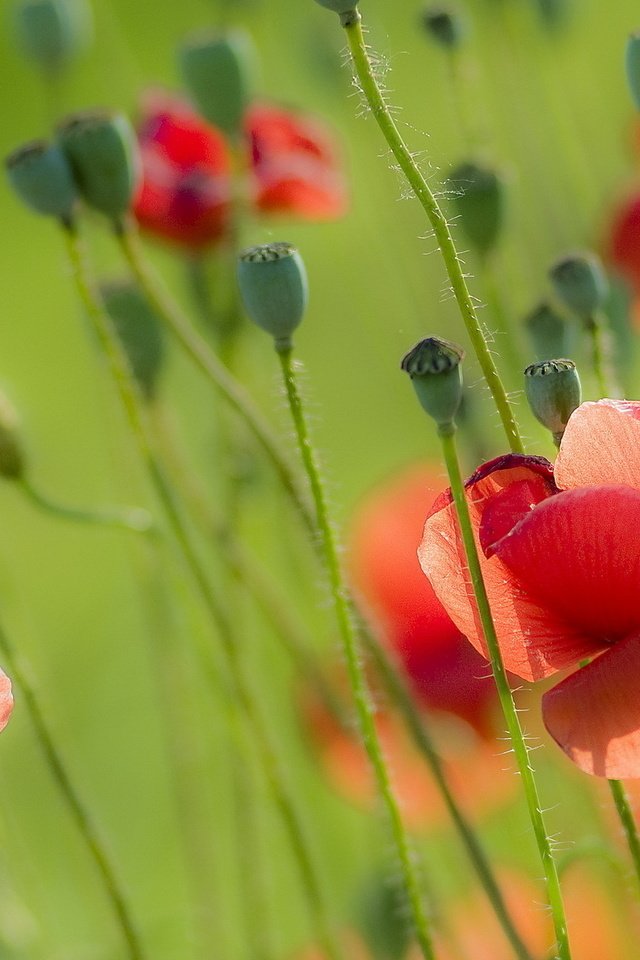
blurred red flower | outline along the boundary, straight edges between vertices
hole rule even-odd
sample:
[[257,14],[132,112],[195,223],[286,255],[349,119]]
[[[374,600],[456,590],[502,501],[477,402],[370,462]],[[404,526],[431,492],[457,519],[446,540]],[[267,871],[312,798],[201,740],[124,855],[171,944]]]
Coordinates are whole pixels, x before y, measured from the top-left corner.
[[[506,669],[527,680],[538,680],[586,660],[591,662],[543,694],[543,719],[550,734],[578,767],[591,774],[611,778],[640,777],[640,698],[636,695],[640,664],[640,402],[605,400],[581,405],[571,417],[554,467],[542,458],[510,455],[485,463],[467,482],[467,495],[481,555],[484,577]],[[433,506],[420,550],[421,565],[453,621],[479,651],[486,652],[449,492]]]
[[607,258],[614,267],[629,283],[636,294],[640,293],[640,192],[636,191],[629,195],[617,206],[611,219],[607,244]]
[[[138,132],[143,168],[142,185],[134,204],[134,214],[144,230],[196,252],[213,244],[224,236],[230,225],[234,196],[230,147],[221,132],[201,119],[184,101],[166,94],[155,93],[147,98]],[[311,220],[330,219],[343,213],[346,207],[346,192],[330,136],[320,124],[304,115],[269,105],[258,104],[250,108],[245,119],[245,140],[247,147],[247,191],[254,207],[258,212],[285,214]]]

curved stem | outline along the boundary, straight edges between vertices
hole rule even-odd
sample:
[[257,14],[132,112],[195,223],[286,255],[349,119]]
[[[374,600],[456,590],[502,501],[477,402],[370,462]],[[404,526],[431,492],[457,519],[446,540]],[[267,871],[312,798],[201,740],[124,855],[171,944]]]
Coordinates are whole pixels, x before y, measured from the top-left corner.
[[365,645],[372,657],[382,677],[386,689],[403,718],[416,746],[424,758],[481,884],[484,889],[496,916],[507,938],[519,960],[532,960],[531,955],[516,929],[489,861],[474,829],[458,804],[452,792],[439,754],[433,742],[425,720],[417,709],[406,683],[387,653],[369,630],[365,629],[362,634]]
[[36,693],[21,666],[15,650],[4,630],[0,626],[0,650],[9,672],[20,688],[34,731],[45,757],[49,771],[56,782],[88,850],[102,879],[105,891],[111,903],[127,948],[127,956],[132,960],[143,960],[145,954],[133,921],[127,899],[116,877],[115,872],[89,813],[81,801],[42,714]]
[[179,306],[162,286],[148,265],[142,253],[135,227],[128,223],[119,225],[116,233],[123,253],[138,283],[156,312],[164,321],[194,363],[240,416],[266,453],[283,485],[294,502],[307,527],[314,537],[317,533],[310,504],[306,492],[301,488],[297,478],[270,427],[244,388],[225,367],[183,314]]
[[426,213],[442,255],[451,286],[469,337],[501,419],[512,452],[524,453],[519,430],[503,384],[482,331],[448,224],[425,178],[420,171],[397,127],[377,83],[367,51],[363,35],[360,15],[355,11],[344,16],[344,26],[355,71],[364,96],[385,139],[414,193]]
[[30,499],[35,506],[61,519],[122,529],[138,533],[146,533],[153,530],[153,522],[151,516],[147,510],[141,508],[105,509],[82,509],[62,504],[52,499],[41,491],[26,477],[21,477],[17,481],[24,494]]
[[640,838],[635,820],[624,785],[618,780],[608,780],[609,786],[619,818],[623,827],[638,882],[640,883]]
[[303,464],[311,487],[336,617],[340,632],[361,735],[374,773],[378,790],[388,816],[418,942],[425,960],[435,960],[426,912],[424,906],[407,834],[392,787],[376,729],[373,711],[357,646],[356,632],[352,619],[347,591],[341,571],[337,546],[314,450],[311,443],[293,366],[291,348],[278,350],[284,384]]
[[500,701],[522,782],[530,818],[544,871],[548,898],[556,937],[557,960],[570,960],[571,956],[569,946],[564,908],[557,869],[545,825],[534,775],[519,719],[505,670],[482,574],[455,444],[455,427],[451,424],[438,427],[469,573]]
[[283,820],[300,873],[304,892],[316,927],[319,942],[330,960],[342,960],[331,930],[324,896],[301,818],[289,789],[274,743],[262,717],[255,694],[242,663],[239,643],[231,620],[210,582],[205,565],[201,560],[189,530],[183,519],[176,495],[153,448],[152,436],[145,416],[143,403],[116,334],[109,319],[96,298],[86,274],[75,228],[69,225],[64,231],[78,292],[94,326],[128,417],[131,429],[183,559],[192,576],[204,605],[219,634],[235,697],[253,737],[273,799]]

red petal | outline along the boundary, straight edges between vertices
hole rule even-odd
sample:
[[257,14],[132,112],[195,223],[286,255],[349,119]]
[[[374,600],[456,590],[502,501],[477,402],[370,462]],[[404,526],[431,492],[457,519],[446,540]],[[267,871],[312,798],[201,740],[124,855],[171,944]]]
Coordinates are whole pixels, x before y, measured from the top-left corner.
[[8,676],[0,669],[0,731],[4,729],[9,721],[14,706],[14,702],[12,692],[12,685]]
[[337,161],[334,145],[326,130],[316,122],[304,116],[271,106],[257,105],[249,110],[246,120],[246,129],[250,145],[252,167],[255,179],[255,203],[261,211],[292,214],[309,219],[326,219],[340,216],[346,210],[346,192]]
[[606,652],[547,692],[543,697],[543,718],[548,731],[573,762],[586,773],[611,779],[640,778],[640,698],[638,694],[638,677],[640,673],[640,634],[635,634],[615,644]]
[[570,417],[561,445],[554,471],[557,484],[563,489],[595,485],[621,483],[640,489],[640,401],[606,400],[583,403]]
[[494,545],[495,554],[525,586],[529,595],[602,645],[640,629],[640,551],[638,547],[638,526],[640,522],[640,491],[626,486],[599,486],[567,491],[545,501],[518,524],[510,534]]
[[[540,679],[597,651],[602,647],[532,597],[522,580],[517,577],[496,557],[486,558],[479,549],[481,566],[505,666],[510,672],[529,680]],[[420,562],[436,593],[454,622],[481,654],[487,654],[453,506],[449,503],[427,520],[419,553]],[[471,515],[479,548],[478,531],[484,514],[494,498],[500,495],[514,483],[528,482],[539,495],[545,492],[539,485],[539,477],[548,478],[550,465],[536,459],[511,455],[485,465],[468,481],[467,492]],[[521,515],[522,501],[516,496],[514,524]],[[546,491],[553,502],[555,486],[547,478]],[[500,527],[505,528],[505,515],[500,516]]]
[[640,285],[640,195],[634,194],[625,200],[615,213],[612,222],[609,243],[609,257],[619,272],[625,276],[637,290]]

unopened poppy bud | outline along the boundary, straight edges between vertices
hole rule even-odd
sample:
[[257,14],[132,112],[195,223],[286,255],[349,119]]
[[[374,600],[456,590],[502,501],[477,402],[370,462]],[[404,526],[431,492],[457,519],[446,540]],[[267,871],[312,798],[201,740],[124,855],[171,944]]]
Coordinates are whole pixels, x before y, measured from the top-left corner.
[[551,432],[556,443],[560,442],[570,416],[581,403],[581,385],[575,363],[567,359],[554,359],[531,364],[525,370],[525,394],[534,416]]
[[40,140],[31,142],[14,151],[5,161],[9,180],[14,190],[27,206],[40,214],[56,217],[68,223],[71,218],[73,207],[78,195],[71,169],[65,156],[58,146]]
[[452,425],[462,397],[463,386],[461,362],[464,356],[463,350],[455,344],[439,338],[428,338],[421,341],[405,355],[401,363],[401,368],[410,375],[417,397],[424,410],[441,426],[447,427]]
[[238,266],[238,281],[243,303],[248,314],[255,323],[273,336],[277,350],[285,351],[291,348],[291,335],[301,322],[307,305],[308,289],[306,272],[302,258],[294,246],[286,242],[276,242],[249,248],[240,254]]
[[256,67],[254,49],[250,38],[245,32],[238,30],[222,35],[199,36],[188,41],[181,50],[179,56],[181,73],[186,86],[198,110],[206,120],[233,137],[241,133],[243,117],[251,95]]
[[561,314],[548,302],[542,300],[525,318],[524,323],[533,345],[534,351],[539,361],[565,356],[569,352],[569,325]]
[[640,30],[630,35],[627,41],[625,60],[626,73],[628,85],[636,108],[640,110]]
[[10,480],[20,480],[24,475],[26,465],[24,451],[19,431],[19,423],[17,413],[5,395],[0,392],[0,476]]
[[22,0],[15,5],[14,16],[17,39],[25,55],[37,63],[39,68],[50,73],[58,71],[79,52],[87,46],[91,38],[92,26],[91,10],[85,0]]
[[587,252],[571,254],[557,261],[550,269],[549,274],[555,293],[563,304],[582,319],[589,319],[602,307],[608,292],[608,281],[600,260],[596,255]]
[[129,121],[123,114],[98,111],[90,111],[70,116],[59,127],[57,133],[59,143],[71,166],[78,189],[86,203],[116,221],[128,210],[139,179],[141,168],[136,137]]
[[343,18],[351,16],[357,17],[356,13],[358,0],[316,0],[320,5],[339,14]]
[[463,39],[466,32],[466,25],[459,13],[455,9],[438,6],[429,6],[422,12],[422,22],[425,29],[436,42],[449,49],[454,49],[458,47]]
[[136,284],[129,280],[123,280],[100,284],[100,294],[104,305],[111,319],[128,359],[131,370],[145,397],[150,401],[155,397],[158,379],[165,357],[165,344],[162,325],[146,298]]
[[481,166],[474,162],[467,162],[457,167],[448,175],[447,182],[453,193],[451,200],[457,214],[459,223],[468,240],[478,253],[485,255],[493,249],[498,241],[504,220],[505,196],[504,181],[496,171],[488,167]]
[[535,0],[534,4],[537,10],[540,19],[544,25],[552,29],[561,26],[566,19],[569,11],[569,0]]

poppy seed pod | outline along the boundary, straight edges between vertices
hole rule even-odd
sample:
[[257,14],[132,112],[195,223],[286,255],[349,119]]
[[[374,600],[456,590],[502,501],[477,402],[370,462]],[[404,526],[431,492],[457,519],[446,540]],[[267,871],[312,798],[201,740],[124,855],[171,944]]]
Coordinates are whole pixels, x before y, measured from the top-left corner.
[[440,426],[451,426],[461,401],[463,386],[461,362],[464,356],[463,350],[455,344],[439,338],[428,338],[421,341],[405,355],[401,363],[401,369],[409,374],[419,401],[423,408],[436,422]]
[[504,219],[505,199],[504,181],[496,171],[473,162],[467,162],[456,167],[447,177],[447,184],[452,193],[451,201],[458,217],[458,221],[468,241],[479,254],[488,254],[498,242]]
[[24,476],[26,463],[24,451],[19,431],[19,422],[16,412],[6,396],[0,392],[0,476],[9,480],[19,480]]
[[627,42],[625,57],[625,63],[627,82],[636,108],[640,110],[640,31],[630,35]]
[[452,50],[458,47],[464,38],[466,30],[466,25],[459,13],[452,8],[437,6],[429,6],[422,12],[422,24],[431,38],[444,47]]
[[128,210],[137,187],[141,168],[136,137],[128,120],[123,114],[98,111],[91,111],[70,116],[57,129],[58,141],[71,166],[78,189],[86,203],[116,221]]
[[241,296],[247,313],[256,324],[273,336],[277,350],[285,351],[291,348],[291,335],[301,322],[307,305],[308,289],[306,272],[302,258],[294,246],[285,242],[277,242],[249,248],[240,254],[238,265],[238,280]]
[[36,63],[40,69],[52,73],[58,71],[79,52],[87,46],[91,38],[92,26],[91,10],[85,0],[22,0],[15,5],[14,20],[17,39],[25,55]]
[[560,259],[550,268],[549,276],[556,294],[564,305],[583,320],[591,318],[603,305],[608,293],[608,282],[602,263],[595,254],[587,252],[570,254]]
[[162,325],[146,298],[135,283],[126,279],[101,284],[99,290],[104,306],[112,321],[128,360],[133,374],[147,400],[153,400],[156,392],[158,379],[165,357],[165,344]]
[[256,67],[254,49],[250,38],[245,32],[238,30],[222,35],[202,35],[189,40],[182,48],[179,54],[180,70],[185,84],[198,110],[207,121],[231,136],[237,137],[241,133],[243,117],[251,95]]
[[315,0],[322,6],[333,11],[342,16],[347,14],[354,13],[357,7],[358,0]]
[[549,302],[542,301],[524,318],[524,323],[538,361],[549,360],[556,357],[562,357],[569,353],[570,330],[568,324],[564,318]]
[[56,217],[68,223],[71,218],[73,207],[77,198],[77,192],[71,169],[65,156],[58,146],[41,140],[31,142],[17,149],[5,160],[9,180],[14,190],[28,207],[43,215]]
[[525,393],[530,407],[536,419],[552,433],[556,443],[560,442],[570,416],[581,403],[581,384],[575,363],[567,359],[554,359],[531,364],[525,370]]

